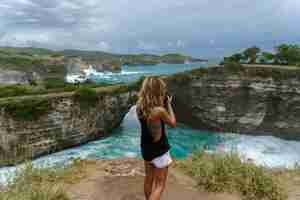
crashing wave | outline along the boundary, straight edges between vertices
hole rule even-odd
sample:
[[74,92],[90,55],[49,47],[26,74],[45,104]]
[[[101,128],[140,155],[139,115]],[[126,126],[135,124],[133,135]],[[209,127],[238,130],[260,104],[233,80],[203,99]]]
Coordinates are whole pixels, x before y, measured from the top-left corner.
[[88,80],[86,76],[82,74],[74,74],[70,75],[67,75],[65,79],[66,82],[69,83],[82,83],[87,81]]
[[65,79],[67,83],[82,83],[87,81],[91,75],[98,73],[93,67],[94,66],[89,65],[89,68],[88,69],[84,69],[82,73],[74,74],[68,74]]
[[82,73],[78,74],[68,74],[65,79],[67,83],[83,83],[89,80],[97,80],[104,79],[102,80],[119,79],[116,77],[132,75],[136,74],[140,74],[142,72],[130,71],[122,70],[119,72],[104,71],[102,72],[97,71],[92,65],[89,65],[89,68],[82,71]]

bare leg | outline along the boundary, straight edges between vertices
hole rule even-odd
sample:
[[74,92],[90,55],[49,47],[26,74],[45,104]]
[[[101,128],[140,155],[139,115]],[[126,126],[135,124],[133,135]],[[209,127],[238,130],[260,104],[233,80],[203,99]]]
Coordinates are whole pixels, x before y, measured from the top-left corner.
[[151,194],[153,182],[153,176],[154,166],[149,162],[145,161],[144,163],[145,167],[145,172],[144,187],[144,191],[146,199],[147,200],[149,200]]
[[160,200],[161,198],[161,196],[165,188],[167,179],[168,171],[168,167],[164,168],[154,168],[153,181],[153,185],[151,195],[149,200]]

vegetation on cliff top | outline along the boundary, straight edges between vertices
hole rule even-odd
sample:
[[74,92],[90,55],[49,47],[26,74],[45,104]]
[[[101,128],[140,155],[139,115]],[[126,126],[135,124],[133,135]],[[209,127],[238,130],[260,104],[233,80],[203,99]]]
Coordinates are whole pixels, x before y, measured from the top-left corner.
[[48,99],[35,97],[35,98],[26,99],[22,100],[12,100],[3,104],[1,104],[1,107],[4,107],[5,112],[17,120],[24,121],[28,121],[35,120],[42,116],[42,115],[46,114],[50,111],[52,107],[51,104]]
[[238,63],[234,62],[228,62],[221,66],[214,66],[207,68],[203,68],[195,69],[190,71],[182,72],[170,76],[164,77],[168,81],[173,81],[182,84],[187,84],[190,80],[195,79],[204,78],[211,79],[219,78],[225,79],[231,76],[240,77],[241,79],[246,78],[255,78],[268,79],[272,79],[279,82],[290,79],[294,79],[300,81],[300,68],[292,68],[273,66],[268,67],[256,65],[251,65],[251,66]]
[[64,59],[63,55],[58,56],[58,53],[46,49],[24,48],[0,48],[0,69],[11,70],[26,72],[36,72],[42,76],[46,78],[50,77],[54,77],[63,79],[67,73],[64,64]]
[[262,52],[260,48],[255,46],[244,50],[243,52],[234,54],[232,55],[233,56],[225,57],[223,62],[221,63],[223,64],[227,62],[255,64],[266,64],[285,65],[289,65],[300,66],[300,47],[299,45],[289,44],[282,44],[275,47],[274,48],[274,53],[265,51]]
[[196,153],[189,159],[180,163],[179,167],[189,175],[195,178],[199,186],[210,192],[237,192],[242,195],[245,200],[283,200],[287,199],[287,194],[278,178],[272,174],[271,170],[262,168],[250,163],[243,163],[237,155],[233,154],[211,154],[200,152],[201,153]]
[[[229,61],[224,63],[224,68],[216,66],[215,67],[203,68],[195,69],[190,71],[178,73],[167,77],[166,80],[174,80],[183,83],[193,78],[205,76],[220,76],[227,77],[225,76],[235,75],[249,77],[272,78],[277,81],[293,78],[300,80],[300,69],[296,68],[280,67],[276,66],[272,67],[265,67],[257,65],[252,65],[250,66],[231,61]],[[0,86],[0,98],[19,96],[32,95],[53,93],[68,92],[76,91],[80,87],[96,88],[106,86],[112,85],[113,84],[101,83],[103,84],[89,83],[84,83],[79,85],[66,83],[62,80],[58,78],[46,78],[43,83],[35,85],[18,85]],[[135,83],[127,84],[119,84],[123,87],[119,86],[119,87],[124,89],[133,88],[138,89],[143,79],[143,76],[140,80]]]
[[[50,97],[46,96],[36,96],[32,97],[30,96],[26,98],[19,97],[11,98],[4,98],[0,103],[0,108],[4,109],[5,113],[17,120],[23,121],[29,121],[36,120],[40,117],[48,113],[52,108]],[[143,79],[142,77],[139,81],[133,83],[127,84],[122,84],[104,87],[105,86],[100,87],[94,84],[87,84],[79,86],[75,86],[65,87],[59,89],[55,88],[52,91],[60,92],[65,91],[75,91],[73,92],[75,102],[79,103],[81,109],[85,110],[89,108],[93,108],[97,103],[99,96],[108,95],[118,95],[121,93],[125,93],[134,90],[138,90]],[[7,97],[7,95],[16,96],[44,94],[48,92],[48,90],[42,89],[32,89],[31,86],[8,86],[0,88],[0,97]]]
[[79,103],[81,108],[83,109],[94,108],[96,105],[98,100],[99,100],[97,92],[96,93],[95,89],[87,87],[81,87],[75,91],[75,96],[74,94],[75,101]]
[[64,189],[64,184],[71,184],[75,182],[81,178],[85,176],[86,170],[87,161],[83,161],[76,159],[78,160],[73,160],[73,162],[70,166],[61,168],[57,167],[41,169],[35,168],[33,167],[32,163],[26,163],[25,168],[17,171],[17,176],[9,182],[8,186],[3,189],[0,193],[0,199],[3,200],[66,200],[70,200],[66,193]]
[[21,96],[33,95],[44,94],[54,93],[67,92],[71,92],[76,90],[80,87],[84,87],[95,88],[99,87],[108,86],[112,84],[103,83],[99,84],[89,82],[83,83],[79,85],[67,83],[63,80],[55,78],[48,78],[43,81],[45,82],[35,85],[0,85],[0,98],[12,97]]
[[206,61],[206,60],[195,58],[188,56],[180,54],[167,54],[163,55],[143,54],[115,54],[98,51],[91,51],[71,50],[65,50],[61,52],[59,52],[68,57],[76,56],[80,56],[86,60],[95,60],[100,59],[105,61],[109,61],[120,62],[121,64],[130,65],[153,65],[161,63],[167,63],[176,64],[185,63],[185,61],[196,62],[202,61]]

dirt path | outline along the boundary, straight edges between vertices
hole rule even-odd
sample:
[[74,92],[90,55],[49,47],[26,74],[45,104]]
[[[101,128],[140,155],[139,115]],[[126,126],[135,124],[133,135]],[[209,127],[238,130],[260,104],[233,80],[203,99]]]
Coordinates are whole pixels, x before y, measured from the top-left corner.
[[[78,183],[67,186],[67,191],[72,200],[144,200],[143,189],[143,183],[144,173],[142,161],[132,160],[120,161],[99,161],[94,165],[88,166],[88,172],[85,178],[84,178]],[[226,194],[220,194],[216,195],[205,192],[202,192],[195,188],[195,183],[193,180],[179,172],[173,168],[171,168],[169,177],[167,187],[162,200],[236,200],[240,200],[237,196]]]

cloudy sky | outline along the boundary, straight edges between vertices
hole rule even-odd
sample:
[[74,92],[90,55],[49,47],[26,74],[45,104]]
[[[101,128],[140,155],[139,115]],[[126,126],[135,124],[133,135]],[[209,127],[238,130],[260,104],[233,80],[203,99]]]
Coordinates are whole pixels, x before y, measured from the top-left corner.
[[55,49],[68,49],[72,48],[90,50],[100,50],[119,53],[151,53],[180,52],[205,57],[211,57],[222,56],[253,45],[258,45],[264,49],[270,49],[281,42],[300,43],[300,0],[0,0],[0,46],[26,46],[43,47]]

